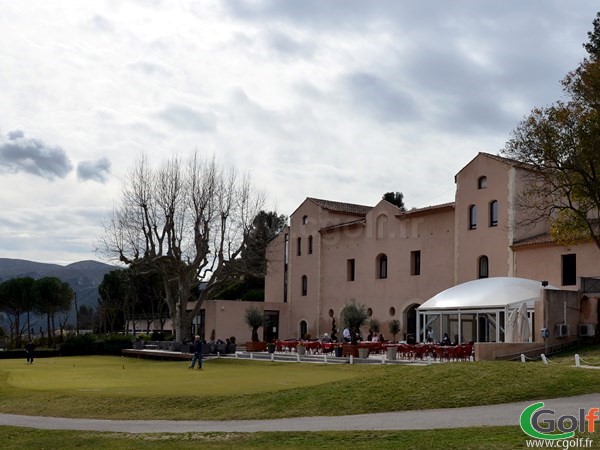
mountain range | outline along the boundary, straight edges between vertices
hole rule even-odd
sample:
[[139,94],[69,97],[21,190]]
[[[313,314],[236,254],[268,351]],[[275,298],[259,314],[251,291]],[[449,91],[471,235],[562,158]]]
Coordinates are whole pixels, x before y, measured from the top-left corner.
[[[76,294],[77,306],[85,305],[96,309],[98,301],[98,288],[102,281],[105,274],[111,271],[121,269],[121,267],[111,265],[95,261],[89,260],[77,262],[64,266],[56,264],[43,263],[17,259],[0,258],[0,283],[12,278],[21,277],[30,277],[37,279],[49,276],[57,278],[64,282],[68,283]],[[75,302],[72,307],[72,312],[71,317],[75,317]]]

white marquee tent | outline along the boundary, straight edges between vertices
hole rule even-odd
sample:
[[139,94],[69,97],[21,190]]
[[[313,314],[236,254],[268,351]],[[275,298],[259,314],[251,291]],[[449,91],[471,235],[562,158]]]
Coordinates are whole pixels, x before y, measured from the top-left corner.
[[[418,307],[417,334],[418,340],[423,341],[426,329],[431,327],[435,339],[439,341],[445,332],[453,342],[529,342],[532,338],[531,334],[533,319],[535,301],[541,299],[542,282],[522,278],[504,277],[495,277],[470,281],[450,288],[436,295]],[[514,310],[514,326],[519,329],[512,330],[509,324],[509,318]]]

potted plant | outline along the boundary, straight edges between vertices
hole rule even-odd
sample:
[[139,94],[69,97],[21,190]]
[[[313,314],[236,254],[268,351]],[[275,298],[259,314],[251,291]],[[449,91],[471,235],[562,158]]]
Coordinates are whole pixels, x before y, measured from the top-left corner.
[[400,331],[400,322],[396,319],[394,319],[389,322],[388,329],[389,327],[389,331],[393,336],[393,343],[397,342],[396,340],[396,336]]
[[343,346],[344,350],[343,352],[345,356],[358,356],[357,337],[361,327],[365,324],[368,319],[368,315],[366,307],[364,305],[357,303],[354,299],[345,305],[341,312],[341,317],[343,325],[351,331],[351,343]]
[[276,348],[276,347],[275,343],[269,342],[271,343],[267,343],[266,345],[268,353],[274,353]]
[[381,329],[380,323],[377,319],[373,318],[372,317],[369,321],[369,326],[370,332],[374,334],[374,335],[378,335],[380,332],[380,327]]
[[298,356],[299,355],[305,355],[306,351],[306,348],[304,344],[299,342],[296,348]]
[[251,338],[251,342],[246,342],[246,351],[251,352],[262,351],[266,351],[266,344],[260,341],[258,335],[258,328],[264,325],[264,315],[257,307],[251,306],[245,310],[245,314],[244,318],[247,325],[251,328],[252,332]]
[[[393,343],[396,343],[396,336],[400,331],[400,322],[394,318],[391,322],[390,320],[388,327],[390,332],[393,336]],[[387,348],[387,359],[394,360],[397,358],[398,347],[394,345],[389,345]]]
[[369,347],[367,346],[360,346],[360,344],[359,343],[358,350],[358,354],[359,358],[364,359],[368,358],[369,354]]

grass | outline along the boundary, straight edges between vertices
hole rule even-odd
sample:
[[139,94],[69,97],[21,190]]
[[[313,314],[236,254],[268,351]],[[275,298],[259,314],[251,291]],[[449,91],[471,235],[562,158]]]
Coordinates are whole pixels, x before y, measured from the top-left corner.
[[[367,431],[303,433],[298,432],[252,433],[229,433],[133,434],[72,431],[25,430],[12,427],[0,427],[0,441],[3,449],[46,448],[54,448],[59,441],[61,450],[90,448],[130,449],[134,448],[155,449],[224,449],[228,448],[245,449],[349,449],[449,449],[513,449],[526,448],[525,437],[519,427],[504,426],[463,429],[416,431]],[[579,436],[594,438],[589,434]]]
[[[538,399],[600,392],[600,370],[575,369],[572,352],[554,357],[550,366],[540,363],[494,362],[439,364],[426,366],[370,365],[329,365],[241,361],[221,359],[205,362],[204,371],[188,370],[186,362],[166,362],[114,357],[79,357],[38,359],[31,367],[21,360],[4,360],[0,366],[0,413],[116,419],[210,419],[214,420],[272,418],[321,415],[332,415],[469,406]],[[154,449],[173,448],[257,448],[365,448],[493,449],[526,448],[526,437],[518,427],[480,427],[454,430],[322,432],[318,433],[161,433],[135,434],[77,431],[37,430],[0,426],[1,448],[104,448],[125,449],[145,447]],[[600,348],[592,347],[577,351],[585,360],[600,361]]]
[[40,358],[30,367],[20,360],[4,360],[0,370],[0,413],[115,419],[150,419],[167,418],[177,420],[209,419],[216,420],[268,418],[352,414],[436,408],[449,408],[490,404],[593,393],[599,390],[600,371],[574,368],[566,364],[544,365],[540,363],[495,362],[438,364],[427,366],[369,365],[329,365],[241,361],[222,359],[205,362],[203,371],[188,370],[185,362],[164,362],[113,357]]

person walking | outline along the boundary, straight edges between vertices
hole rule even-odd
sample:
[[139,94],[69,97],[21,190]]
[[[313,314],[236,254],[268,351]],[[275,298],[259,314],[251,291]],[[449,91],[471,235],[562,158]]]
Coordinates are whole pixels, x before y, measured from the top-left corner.
[[34,356],[35,344],[31,341],[30,341],[26,344],[25,348],[27,361],[27,364],[33,364]]
[[202,342],[199,335],[196,335],[195,338],[193,346],[193,357],[191,363],[192,364],[188,367],[193,370],[197,361],[198,363],[198,370],[202,370]]

